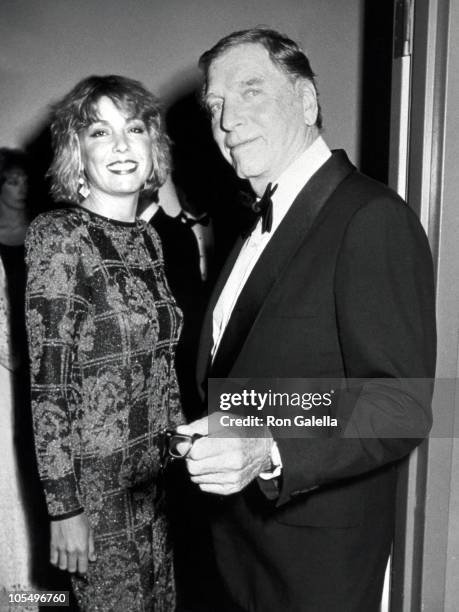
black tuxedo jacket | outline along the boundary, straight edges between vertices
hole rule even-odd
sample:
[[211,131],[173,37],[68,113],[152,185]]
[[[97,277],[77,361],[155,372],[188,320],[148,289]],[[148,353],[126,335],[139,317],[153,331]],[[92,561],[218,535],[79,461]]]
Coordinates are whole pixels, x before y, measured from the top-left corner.
[[183,224],[178,218],[167,215],[160,206],[149,222],[155,229],[161,240],[166,276],[172,292],[179,306],[184,312],[185,316],[196,307],[197,296],[201,297],[202,289],[202,284],[199,267],[199,251],[195,237],[191,229]]
[[[299,439],[276,438],[283,463],[282,477],[275,483],[254,482],[240,494],[213,501],[212,522],[217,561],[232,598],[244,610],[264,612],[334,612],[378,610],[382,581],[391,541],[397,463],[428,433],[431,423],[430,405],[436,346],[432,259],[426,237],[416,215],[393,191],[357,172],[342,151],[337,151],[302,189],[256,264],[236,304],[213,363],[209,370],[213,309],[244,240],[238,241],[217,283],[204,322],[198,360],[198,376],[204,395],[207,377],[262,378],[357,378],[366,380],[358,395],[345,394],[335,417],[346,418],[351,437],[343,438],[332,434]],[[426,379],[426,384],[406,381],[400,385],[400,379]]]

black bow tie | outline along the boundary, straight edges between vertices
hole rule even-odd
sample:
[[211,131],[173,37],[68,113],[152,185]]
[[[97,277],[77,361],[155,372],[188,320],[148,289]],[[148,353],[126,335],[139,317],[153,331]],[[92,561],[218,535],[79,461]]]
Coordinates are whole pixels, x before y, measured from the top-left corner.
[[183,210],[178,214],[178,219],[184,224],[191,228],[195,225],[198,224],[205,226],[208,226],[210,222],[210,217],[207,213],[198,218],[190,217],[185,214]]
[[272,227],[272,209],[273,205],[272,200],[272,196],[277,189],[278,185],[276,184],[272,187],[272,183],[268,183],[264,193],[260,200],[256,202],[252,205],[252,209],[257,215],[257,217],[262,217],[262,233],[270,232]]

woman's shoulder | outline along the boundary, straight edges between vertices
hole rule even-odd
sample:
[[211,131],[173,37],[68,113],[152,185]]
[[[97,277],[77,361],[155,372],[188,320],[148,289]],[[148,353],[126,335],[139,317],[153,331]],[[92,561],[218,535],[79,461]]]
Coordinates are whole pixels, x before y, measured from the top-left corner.
[[31,223],[27,232],[28,236],[45,233],[43,234],[47,235],[57,234],[63,237],[72,235],[86,224],[84,219],[79,213],[77,207],[69,207],[67,208],[59,208],[39,214]]
[[34,248],[42,249],[48,245],[52,247],[55,252],[78,248],[81,239],[87,232],[84,219],[78,212],[78,208],[61,208],[48,211],[37,216],[31,223],[27,232],[25,244],[28,251]]

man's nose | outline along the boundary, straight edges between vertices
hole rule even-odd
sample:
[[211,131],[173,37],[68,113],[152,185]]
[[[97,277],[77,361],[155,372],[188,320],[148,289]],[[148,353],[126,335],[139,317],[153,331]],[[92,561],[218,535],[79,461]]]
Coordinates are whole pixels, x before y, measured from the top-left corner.
[[239,125],[243,122],[243,118],[241,110],[237,103],[231,103],[225,102],[222,110],[221,119],[221,128],[225,131],[232,131]]

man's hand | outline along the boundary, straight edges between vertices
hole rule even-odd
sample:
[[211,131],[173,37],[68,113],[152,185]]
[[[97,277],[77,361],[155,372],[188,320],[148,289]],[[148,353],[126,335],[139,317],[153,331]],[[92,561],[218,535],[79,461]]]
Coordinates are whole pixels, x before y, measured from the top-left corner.
[[[270,452],[273,441],[267,428],[264,437],[246,437],[237,435],[220,426],[218,422],[219,413],[209,416],[187,425],[183,425],[176,428],[179,433],[191,435],[199,433],[206,437],[198,439],[194,444],[186,459],[187,466],[192,482],[196,483],[202,491],[222,495],[229,495],[240,491],[261,473],[270,468]],[[217,437],[219,433],[218,428],[225,437]],[[209,420],[211,433],[209,434]]]
[[57,566],[63,570],[67,570],[72,573],[77,571],[82,574],[87,573],[88,561],[96,561],[93,533],[85,513],[66,519],[51,522],[50,559],[51,564]]

